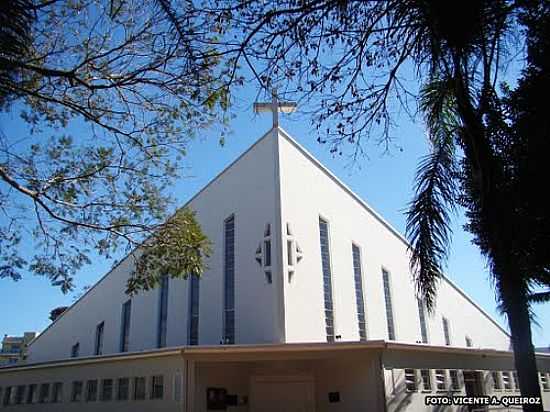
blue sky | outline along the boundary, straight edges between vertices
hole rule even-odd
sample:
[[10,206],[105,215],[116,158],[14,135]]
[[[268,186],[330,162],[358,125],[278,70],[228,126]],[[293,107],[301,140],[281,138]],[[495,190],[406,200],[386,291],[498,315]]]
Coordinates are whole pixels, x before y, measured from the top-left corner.
[[[403,234],[405,227],[405,211],[411,198],[415,170],[419,158],[427,152],[427,143],[421,122],[413,123],[406,115],[400,116],[393,132],[394,140],[388,151],[374,143],[367,145],[367,156],[352,166],[346,157],[329,154],[329,146],[318,144],[307,114],[299,112],[291,115],[282,115],[281,126],[305,147],[398,230]],[[181,205],[267,131],[271,125],[271,114],[254,115],[251,107],[257,93],[249,88],[238,93],[235,107],[236,117],[230,124],[232,131],[222,148],[218,143],[216,130],[206,131],[190,145],[184,164],[186,177],[179,180],[173,187],[173,195]],[[72,304],[76,293],[62,294],[58,289],[51,287],[46,279],[30,275],[20,281],[0,280],[0,334],[16,335],[28,331],[41,331],[49,324],[48,316],[50,310],[58,306]],[[507,322],[496,310],[495,296],[484,261],[475,246],[471,244],[471,236],[462,229],[464,217],[460,214],[455,217],[452,248],[446,272],[449,277],[505,327]],[[543,327],[550,324],[550,311],[547,306],[540,305],[534,308],[539,326],[533,324],[533,338],[535,346],[548,346],[550,342],[550,328]],[[83,269],[77,276],[77,286],[82,287],[93,283],[106,273],[112,263],[98,256],[90,266]],[[17,119],[3,116],[0,127],[6,130],[21,130]],[[32,248],[33,244],[27,241],[23,247]]]

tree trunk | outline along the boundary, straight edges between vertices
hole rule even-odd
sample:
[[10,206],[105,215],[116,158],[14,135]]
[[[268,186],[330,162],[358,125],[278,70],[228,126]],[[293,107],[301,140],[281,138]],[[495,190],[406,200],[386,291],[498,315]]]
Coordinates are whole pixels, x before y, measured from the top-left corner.
[[[524,405],[522,410],[530,412],[543,412],[542,401],[535,356],[531,332],[527,298],[527,291],[523,285],[519,285],[515,282],[502,282],[500,286],[501,290],[501,296],[506,297],[505,310],[507,315],[510,329],[512,336],[512,343],[514,355],[515,368],[517,372],[521,395],[524,397],[538,397],[541,401],[541,405]],[[507,279],[518,277],[518,275],[511,273]]]

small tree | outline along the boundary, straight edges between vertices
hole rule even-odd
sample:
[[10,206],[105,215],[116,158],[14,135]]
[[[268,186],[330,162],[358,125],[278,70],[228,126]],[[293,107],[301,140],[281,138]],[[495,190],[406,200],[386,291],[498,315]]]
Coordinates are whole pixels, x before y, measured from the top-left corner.
[[[20,117],[19,127],[0,130],[0,278],[18,279],[28,270],[47,277],[65,292],[72,289],[75,272],[90,260],[90,253],[95,252],[108,257],[125,245],[127,251],[137,247],[146,239],[154,239],[157,230],[162,230],[172,204],[166,188],[179,176],[188,142],[204,128],[216,123],[222,124],[229,100],[224,80],[230,73],[221,66],[214,52],[215,30],[193,20],[193,10],[185,3],[180,11],[185,30],[175,31],[172,25],[169,4],[150,0],[112,1],[86,0],[13,0],[0,3],[0,104],[4,119]],[[200,228],[191,214],[186,214],[180,231],[172,231],[172,241],[183,242],[179,251],[192,262],[195,274],[200,273],[206,251]],[[24,245],[31,234],[34,239],[34,255]],[[195,236],[179,235],[193,230]],[[196,238],[201,241],[186,244]]]
[[50,311],[49,319],[53,322],[62,314],[69,308],[66,306],[59,306],[61,307],[57,307]]

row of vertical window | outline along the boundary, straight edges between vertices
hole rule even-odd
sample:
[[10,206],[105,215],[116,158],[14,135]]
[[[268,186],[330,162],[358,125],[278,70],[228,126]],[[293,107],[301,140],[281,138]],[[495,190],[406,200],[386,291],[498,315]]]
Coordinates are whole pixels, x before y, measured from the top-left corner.
[[[143,376],[135,377],[124,377],[115,379],[109,378],[99,380],[95,379],[85,381],[77,380],[72,382],[70,393],[70,402],[120,401],[137,400],[162,400],[164,396],[164,375],[156,375],[149,378],[149,391],[147,397],[147,377]],[[40,403],[59,403],[64,401],[63,392],[64,386],[62,382],[9,386],[0,389],[0,394],[3,406]]]
[[[329,237],[329,226],[327,221],[319,216],[319,225],[321,256],[321,260],[323,279],[326,336],[328,342],[333,342],[335,330],[334,325],[334,317],[333,294]],[[352,259],[355,289],[356,305],[359,338],[363,341],[367,339],[366,330],[366,320],[362,274],[361,253],[360,249],[357,245],[352,243]],[[382,268],[382,277],[388,339],[391,340],[396,340],[396,329],[394,319],[393,301],[390,274],[385,268]],[[428,342],[428,335],[426,307],[422,299],[417,299],[420,326],[421,342],[427,344]],[[442,316],[442,326],[445,344],[451,346],[450,322],[448,318]],[[472,341],[470,337],[466,336],[465,341],[467,347],[472,347]]]
[[[436,370],[426,369],[405,369],[404,373],[405,387],[408,392],[425,391],[461,391],[463,388],[463,378],[461,377],[462,371],[458,370],[434,369]],[[516,371],[490,371],[492,389],[495,391],[519,391],[519,383]],[[550,391],[550,374],[546,373],[539,373],[540,384],[543,390]]]

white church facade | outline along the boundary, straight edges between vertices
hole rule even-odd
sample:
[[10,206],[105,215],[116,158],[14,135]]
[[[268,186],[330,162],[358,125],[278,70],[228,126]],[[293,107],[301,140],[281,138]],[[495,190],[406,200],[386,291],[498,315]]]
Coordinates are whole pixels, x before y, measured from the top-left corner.
[[[159,288],[130,297],[124,293],[133,258],[125,258],[29,345],[27,364],[0,369],[0,410],[80,411],[291,411],[383,411],[468,410],[460,406],[425,405],[427,395],[494,395],[498,398],[519,394],[508,333],[449,279],[440,281],[436,309],[429,315],[416,296],[410,273],[406,240],[391,226],[283,130],[276,125],[185,204],[195,212],[203,230],[214,246],[202,279],[166,279]],[[550,355],[537,356],[544,406],[550,408]],[[513,407],[491,405],[488,410],[509,410]]]

